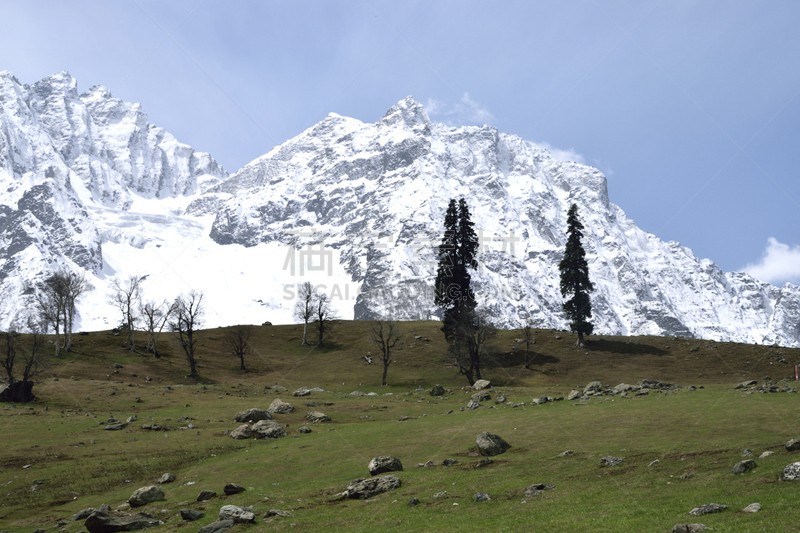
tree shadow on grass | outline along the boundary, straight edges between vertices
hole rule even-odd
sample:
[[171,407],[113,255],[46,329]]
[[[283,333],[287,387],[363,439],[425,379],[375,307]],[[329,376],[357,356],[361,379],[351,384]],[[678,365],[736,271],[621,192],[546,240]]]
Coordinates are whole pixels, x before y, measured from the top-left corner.
[[632,342],[612,341],[602,339],[597,341],[592,341],[584,344],[584,349],[590,352],[595,352],[599,353],[606,352],[617,354],[638,355],[665,355],[669,352],[651,345]]
[[[503,352],[495,352],[489,353],[484,356],[483,366],[486,368],[501,368],[522,367],[525,363],[525,355],[524,350],[518,350],[511,353]],[[551,355],[542,354],[531,350],[528,354],[528,358],[531,367],[561,362],[559,358]]]

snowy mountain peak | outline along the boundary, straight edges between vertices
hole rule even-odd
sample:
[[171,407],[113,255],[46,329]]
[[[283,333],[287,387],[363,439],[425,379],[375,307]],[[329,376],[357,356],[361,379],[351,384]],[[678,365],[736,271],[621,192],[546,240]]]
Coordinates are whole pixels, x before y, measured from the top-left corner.
[[414,100],[412,96],[408,96],[391,107],[379,121],[378,125],[390,127],[400,126],[406,129],[417,131],[427,129],[431,126],[431,122],[422,104]]

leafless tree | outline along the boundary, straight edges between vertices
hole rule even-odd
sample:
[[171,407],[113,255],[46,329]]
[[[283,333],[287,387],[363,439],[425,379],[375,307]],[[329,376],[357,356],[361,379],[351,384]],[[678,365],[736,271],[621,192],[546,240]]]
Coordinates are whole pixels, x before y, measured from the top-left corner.
[[[2,355],[0,355],[0,364],[6,372],[9,381],[8,386],[0,395],[0,401],[21,402],[28,402],[35,399],[32,390],[35,378],[47,369],[47,361],[44,351],[45,337],[34,327],[32,332],[23,342],[21,335],[13,331],[0,333],[2,345]],[[21,367],[21,379],[16,379],[15,366],[18,371]]]
[[529,369],[533,359],[533,354],[530,354],[530,346],[535,343],[533,321],[527,317],[521,329],[523,341],[525,342],[525,347],[524,368]]
[[111,296],[111,301],[117,308],[122,316],[121,325],[123,329],[127,330],[127,339],[124,345],[129,345],[132,352],[135,348],[134,341],[136,323],[138,318],[136,314],[137,306],[140,302],[142,297],[141,292],[142,283],[145,277],[141,276],[130,276],[127,280],[113,279],[112,284],[113,293]]
[[381,360],[383,364],[382,385],[385,386],[387,377],[388,368],[391,362],[391,351],[402,338],[402,334],[398,322],[388,321],[375,321],[371,327],[371,341],[378,346],[381,356]]
[[174,317],[170,324],[172,331],[178,332],[181,345],[190,367],[190,377],[197,377],[196,362],[196,350],[198,342],[196,335],[198,330],[202,325],[202,317],[204,309],[202,303],[204,293],[191,290],[188,295],[182,295],[177,297],[174,303],[175,307]]
[[156,358],[161,358],[157,348],[157,341],[163,329],[176,309],[175,302],[169,304],[166,300],[158,305],[151,301],[146,302],[140,309],[140,313],[144,321],[147,333],[147,340],[146,349],[149,353],[153,353]]
[[227,332],[224,341],[229,353],[240,359],[240,370],[246,371],[245,362],[245,356],[251,352],[251,347],[249,342],[250,338],[250,328],[246,326],[240,325],[232,328]]
[[294,317],[299,320],[302,320],[304,325],[303,334],[302,345],[309,345],[307,338],[308,324],[315,314],[315,308],[314,304],[315,294],[313,286],[310,282],[306,281],[299,286],[294,311]]
[[326,331],[328,332],[332,321],[338,318],[332,306],[331,301],[327,294],[321,292],[317,292],[314,297],[314,314],[313,319],[317,326],[318,332],[318,338],[317,347],[323,347]]
[[[84,294],[93,289],[83,272],[77,273],[64,268],[47,277],[43,282],[38,284],[35,290],[35,300],[40,319],[47,325],[52,326],[56,335],[55,354],[59,356],[60,350],[70,351],[72,344],[72,333],[77,301]],[[64,337],[62,345],[59,335],[63,328]]]

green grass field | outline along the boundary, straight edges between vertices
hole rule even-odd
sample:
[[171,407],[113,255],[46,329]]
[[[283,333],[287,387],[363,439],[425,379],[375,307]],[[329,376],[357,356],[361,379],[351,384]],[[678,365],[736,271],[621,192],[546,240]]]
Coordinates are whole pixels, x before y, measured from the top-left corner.
[[[671,338],[594,336],[586,349],[576,349],[571,334],[538,330],[533,369],[523,371],[519,332],[501,331],[489,355],[484,377],[492,381],[492,400],[502,392],[509,400],[502,405],[489,401],[475,411],[459,411],[471,399],[464,380],[449,363],[436,322],[404,323],[405,341],[388,372],[389,387],[380,387],[380,364],[367,365],[361,357],[371,351],[367,322],[341,322],[335,328],[330,348],[300,347],[300,326],[253,327],[247,373],[223,347],[224,329],[203,331],[199,381],[185,378],[188,368],[173,337],[162,336],[163,359],[121,348],[121,338],[105,332],[76,337],[76,351],[60,358],[34,390],[40,400],[26,405],[0,404],[0,531],[22,532],[45,530],[86,531],[82,521],[55,526],[81,509],[107,504],[116,509],[139,487],[154,484],[163,472],[176,473],[177,481],[163,486],[167,499],[140,509],[165,520],[159,531],[195,531],[215,519],[222,504],[254,507],[256,524],[237,524],[231,531],[585,531],[666,532],[676,523],[702,522],[720,532],[800,531],[800,510],[796,504],[800,483],[779,481],[783,467],[800,459],[800,452],[788,453],[782,443],[800,435],[797,393],[747,394],[732,387],[742,379],[791,378],[800,350]],[[603,396],[585,402],[563,401],[531,406],[531,400],[542,395],[565,396],[571,389],[597,379],[606,384],[633,383],[646,378],[704,387],[637,397]],[[249,407],[266,408],[276,396],[296,406],[294,414],[274,416],[287,427],[287,439],[235,441],[224,433],[237,427],[233,415]],[[377,455],[394,455],[403,461],[402,487],[365,501],[332,501],[350,480],[368,476],[367,463]],[[499,434],[513,446],[490,465],[479,469],[475,436],[483,430]],[[728,473],[745,449],[776,452],[747,474]],[[311,434],[296,433],[310,410],[324,411],[333,421],[311,425]],[[694,507],[711,502],[729,505],[725,512],[697,518],[686,514]],[[134,414],[139,418],[122,431],[102,430],[110,416],[123,420]],[[178,511],[187,506],[207,513],[199,522],[182,522]],[[525,498],[524,488],[537,483],[553,484],[556,488]],[[222,496],[223,485],[234,481],[249,489],[235,496]],[[269,509],[290,510],[295,515],[266,522],[262,516]],[[619,467],[600,467],[600,458],[607,455],[625,458]],[[302,399],[290,396],[300,386],[324,388]],[[426,393],[437,382],[451,391],[440,399]],[[222,495],[204,503],[194,501],[203,488]],[[758,514],[743,513],[740,509],[756,501],[764,507]],[[473,503],[474,493],[487,492],[492,501]],[[140,429],[152,422],[170,428],[158,431]],[[439,466],[447,457],[460,461],[455,466]],[[350,396],[355,389],[378,396]],[[421,501],[416,507],[406,505],[412,497]],[[288,391],[264,388],[278,384]],[[417,468],[428,460],[437,466]]]

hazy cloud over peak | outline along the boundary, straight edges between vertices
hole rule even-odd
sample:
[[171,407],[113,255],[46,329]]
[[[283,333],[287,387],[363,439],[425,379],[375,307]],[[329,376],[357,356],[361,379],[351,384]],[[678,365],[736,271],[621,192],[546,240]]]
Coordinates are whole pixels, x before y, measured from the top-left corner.
[[743,270],[754,277],[772,284],[781,285],[787,282],[800,283],[800,246],[796,245],[791,246],[780,242],[770,236],[762,259],[757,264],[748,264]]
[[494,115],[483,105],[472,98],[466,91],[458,102],[451,103],[431,98],[426,103],[425,107],[427,112],[430,117],[437,121],[453,126],[492,124],[495,119]]

